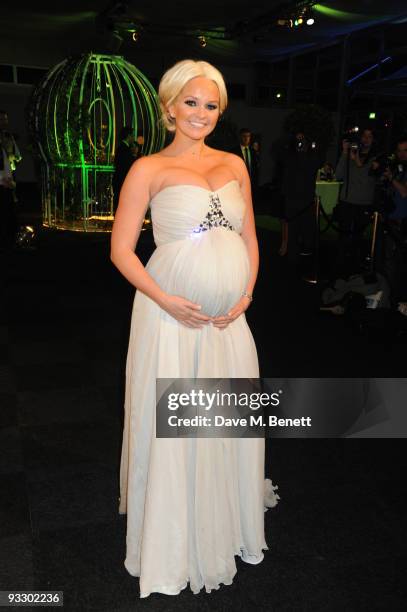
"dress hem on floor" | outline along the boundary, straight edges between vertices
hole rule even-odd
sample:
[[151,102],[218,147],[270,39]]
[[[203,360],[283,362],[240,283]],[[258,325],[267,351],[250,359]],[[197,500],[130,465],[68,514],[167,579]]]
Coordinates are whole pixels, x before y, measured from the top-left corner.
[[[264,484],[264,511],[274,507],[278,504],[280,497],[275,491],[278,489],[278,485],[273,485],[271,479],[265,479]],[[190,580],[189,578],[179,586],[174,587],[164,586],[154,586],[148,591],[140,592],[140,598],[147,598],[150,594],[157,593],[167,595],[177,595],[188,586]],[[246,563],[253,565],[259,565],[264,559],[264,550],[270,550],[265,542],[261,549],[261,555],[255,555],[249,554],[246,548],[242,546],[239,551],[233,554],[239,557]],[[228,586],[233,583],[233,579],[237,572],[237,567],[235,571],[231,576],[219,579],[218,586],[208,587],[203,582],[198,589],[191,589],[194,595],[201,592],[204,587],[208,594],[213,590],[218,590],[222,584]],[[131,571],[125,561],[124,565],[129,574],[134,577],[140,577],[140,572]],[[123,511],[121,514],[125,514]]]
[[[154,593],[168,595],[178,595],[185,589],[191,581],[188,579],[182,583],[182,586],[173,587],[165,586],[154,586],[148,591],[140,592],[140,598],[145,598]],[[206,593],[209,593],[213,590],[220,590],[221,585],[230,586],[233,582],[233,580],[237,572],[237,567],[235,571],[230,577],[220,578],[217,586],[207,587],[203,582],[198,589],[191,589],[194,595],[198,594],[205,588]],[[242,548],[239,552],[234,554],[242,559],[241,560],[251,565],[259,565],[264,559],[264,554],[262,551],[261,556],[257,557],[256,555],[249,555],[246,550]],[[139,577],[140,574],[130,573],[125,563],[126,570],[134,577]],[[261,550],[269,550],[268,546],[264,545]],[[252,561],[248,559],[252,557]]]

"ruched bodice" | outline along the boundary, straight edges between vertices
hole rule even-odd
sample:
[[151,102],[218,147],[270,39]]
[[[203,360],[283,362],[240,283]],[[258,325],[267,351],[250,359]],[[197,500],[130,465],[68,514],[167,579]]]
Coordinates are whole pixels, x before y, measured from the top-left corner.
[[211,204],[214,200],[219,202],[221,211],[224,217],[239,235],[241,231],[245,210],[245,202],[237,180],[231,180],[215,192],[200,186],[184,184],[168,186],[159,191],[152,199],[150,203],[153,226],[154,238],[157,247],[169,242],[186,239],[196,239],[200,225],[210,211]]

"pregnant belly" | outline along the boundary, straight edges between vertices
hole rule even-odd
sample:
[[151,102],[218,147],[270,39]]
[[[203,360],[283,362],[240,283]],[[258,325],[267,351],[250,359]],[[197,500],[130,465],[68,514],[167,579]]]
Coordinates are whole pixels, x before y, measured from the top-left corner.
[[160,246],[154,253],[147,266],[149,272],[164,291],[171,294],[180,296],[201,305],[202,312],[210,316],[219,316],[227,313],[229,309],[237,303],[247,286],[249,275],[249,261],[246,247],[241,237],[235,232],[221,228],[216,228],[188,239]]

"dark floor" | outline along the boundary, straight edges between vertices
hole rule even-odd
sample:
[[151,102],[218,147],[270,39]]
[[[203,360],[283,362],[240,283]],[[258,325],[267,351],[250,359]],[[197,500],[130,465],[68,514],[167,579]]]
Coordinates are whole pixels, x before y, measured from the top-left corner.
[[[213,593],[194,596],[188,588],[177,597],[154,594],[140,601],[137,581],[125,571],[125,518],[117,515],[118,473],[121,439],[124,371],[133,291],[110,263],[108,237],[44,231],[36,248],[4,256],[2,278],[6,278],[6,293],[1,302],[0,337],[0,465],[1,477],[0,518],[0,589],[64,590],[65,610],[106,612],[140,610],[266,610],[359,611],[404,610],[406,600],[401,585],[406,546],[405,507],[402,503],[406,456],[403,440],[274,440],[267,450],[267,472],[279,486],[280,504],[266,513],[266,538],[270,548],[260,566],[250,566],[238,560],[238,571],[233,584]],[[262,264],[255,299],[247,315],[257,343],[262,376],[324,377],[402,376],[406,368],[397,353],[402,346],[359,330],[345,320],[318,313],[319,286],[288,280],[285,264],[275,254],[278,238],[267,232],[259,232]],[[139,252],[145,260],[151,250],[151,236],[144,232]]]

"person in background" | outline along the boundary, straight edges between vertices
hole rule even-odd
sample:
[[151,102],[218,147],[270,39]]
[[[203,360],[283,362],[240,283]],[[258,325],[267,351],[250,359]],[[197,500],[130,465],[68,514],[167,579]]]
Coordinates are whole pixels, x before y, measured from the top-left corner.
[[136,141],[137,144],[139,148],[138,157],[140,157],[143,155],[144,155],[143,149],[145,142],[144,136],[142,134],[138,134]]
[[9,130],[9,120],[7,111],[3,110],[0,110],[0,144],[7,156],[13,179],[14,185],[11,189],[11,193],[14,203],[18,202],[16,187],[15,172],[17,164],[21,161],[22,157],[20,151],[13,135]]
[[134,132],[132,128],[126,126],[122,128],[120,135],[120,143],[115,154],[114,164],[115,168],[112,180],[113,196],[113,212],[115,213],[117,209],[119,200],[120,192],[123,183],[129,170],[136,158],[133,151],[135,140]]
[[372,162],[376,155],[376,149],[373,131],[367,128],[361,131],[360,139],[354,143],[345,138],[342,143],[342,153],[336,168],[335,174],[338,181],[343,181],[340,193],[339,202],[335,214],[339,227],[337,256],[334,266],[334,276],[346,276],[350,273],[357,273],[361,267],[362,259],[363,233],[370,221],[375,193],[376,179],[370,172]]
[[249,128],[244,127],[239,130],[239,146],[233,148],[231,152],[236,154],[241,157],[244,161],[249,174],[252,190],[253,199],[255,202],[255,195],[257,191],[258,184],[259,164],[259,152],[252,145],[253,134]]
[[407,135],[397,141],[396,156],[397,167],[392,168],[388,167],[384,173],[384,177],[390,182],[393,198],[394,208],[389,214],[389,218],[400,225],[407,222]]
[[6,151],[0,143],[0,249],[9,249],[14,246],[17,228],[17,220],[14,200],[12,194],[15,184],[8,156]]
[[318,179],[321,181],[331,181],[335,178],[333,166],[328,162],[325,162],[321,169],[319,170],[319,174]]
[[144,143],[144,136],[140,134],[139,134],[136,139],[133,143],[131,147],[132,155],[133,153],[134,160],[138,159],[144,155],[143,149]]
[[260,161],[261,149],[260,136],[256,135],[252,137],[252,151],[254,152],[255,164],[255,168],[259,169]]
[[381,207],[384,223],[380,225],[376,253],[376,269],[385,276],[390,286],[392,304],[395,306],[401,300],[405,301],[407,297],[407,258],[406,254],[407,240],[407,135],[398,139],[394,160],[388,161],[385,165],[384,172],[379,161],[374,161],[371,165],[373,174],[379,173],[379,183],[382,187],[381,192]]

